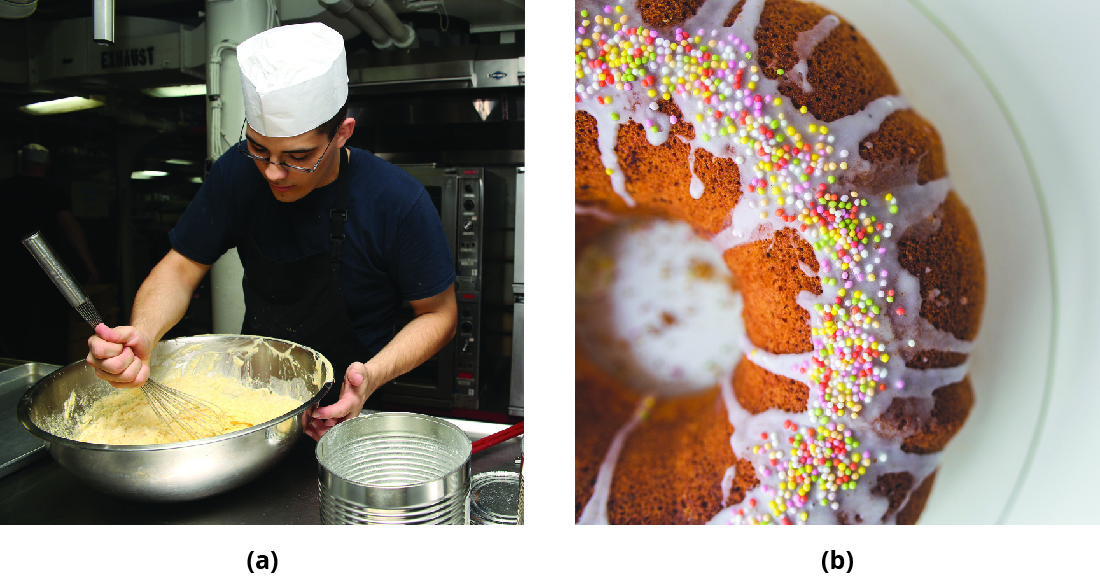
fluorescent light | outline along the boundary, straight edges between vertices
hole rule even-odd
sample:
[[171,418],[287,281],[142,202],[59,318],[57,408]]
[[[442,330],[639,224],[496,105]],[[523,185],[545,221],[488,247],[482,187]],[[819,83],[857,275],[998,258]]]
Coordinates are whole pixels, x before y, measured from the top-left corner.
[[155,97],[178,97],[206,95],[208,87],[204,84],[196,84],[194,85],[184,85],[141,89],[144,94]]
[[202,177],[195,176],[190,179],[190,182],[193,183],[197,184],[201,184],[204,182],[203,181]]
[[136,171],[131,173],[131,178],[137,180],[148,180],[156,177],[160,177],[168,175],[168,173],[163,171],[153,171],[148,170],[144,171]]
[[26,113],[34,115],[44,115],[64,113],[88,109],[105,105],[103,97],[94,96],[90,98],[71,97],[48,101],[45,101],[21,106],[20,110]]
[[188,166],[197,164],[197,162],[192,160],[180,159],[167,159],[163,161],[167,164],[176,165],[181,165]]

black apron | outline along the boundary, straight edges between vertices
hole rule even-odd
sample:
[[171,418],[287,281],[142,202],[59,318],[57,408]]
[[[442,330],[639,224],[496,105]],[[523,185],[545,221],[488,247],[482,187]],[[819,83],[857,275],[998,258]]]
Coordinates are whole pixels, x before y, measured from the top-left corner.
[[353,361],[366,362],[372,356],[354,332],[345,304],[341,280],[341,264],[344,224],[347,220],[348,178],[348,156],[341,148],[339,173],[336,182],[338,194],[336,208],[330,210],[330,250],[283,263],[274,261],[262,255],[251,234],[250,225],[242,254],[244,269],[243,287],[246,311],[241,333],[288,340],[311,348],[323,354],[332,364],[334,372],[334,385],[321,402],[321,407],[337,402],[346,370]]

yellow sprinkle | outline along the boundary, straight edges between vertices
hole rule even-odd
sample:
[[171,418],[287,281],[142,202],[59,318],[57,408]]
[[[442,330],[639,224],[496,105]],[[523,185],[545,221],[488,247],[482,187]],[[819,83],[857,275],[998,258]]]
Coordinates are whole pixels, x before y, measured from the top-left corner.
[[606,168],[604,172],[608,175],[610,175],[614,173],[614,170],[610,168]]

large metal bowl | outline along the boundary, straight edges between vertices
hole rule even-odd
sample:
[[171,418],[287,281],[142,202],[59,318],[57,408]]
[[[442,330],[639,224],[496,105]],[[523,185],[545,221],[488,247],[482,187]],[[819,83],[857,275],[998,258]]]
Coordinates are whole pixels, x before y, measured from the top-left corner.
[[303,412],[318,402],[333,384],[333,367],[325,357],[312,349],[284,340],[243,335],[207,335],[162,341],[152,356],[153,378],[161,378],[170,371],[193,374],[229,376],[255,388],[264,387],[302,401],[298,408],[269,421],[239,431],[204,439],[157,445],[107,445],[71,441],[74,425],[94,402],[114,389],[94,375],[94,370],[82,360],[46,376],[29,389],[21,399],[17,409],[18,419],[28,431],[46,442],[49,453],[63,467],[94,488],[120,497],[150,501],[187,501],[230,490],[256,478],[279,460],[303,434]]

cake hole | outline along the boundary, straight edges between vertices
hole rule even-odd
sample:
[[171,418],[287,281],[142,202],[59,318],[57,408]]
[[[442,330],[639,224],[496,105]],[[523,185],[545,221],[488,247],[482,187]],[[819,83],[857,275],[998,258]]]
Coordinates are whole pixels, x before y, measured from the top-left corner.
[[743,333],[740,295],[733,289],[734,281],[717,248],[698,237],[686,223],[655,219],[622,221],[607,229],[576,254],[576,343],[597,364],[636,390],[670,397],[707,388],[729,378],[740,355],[739,335]]

